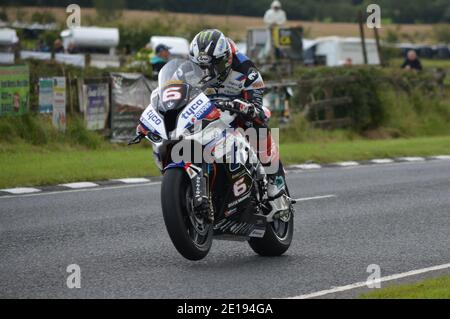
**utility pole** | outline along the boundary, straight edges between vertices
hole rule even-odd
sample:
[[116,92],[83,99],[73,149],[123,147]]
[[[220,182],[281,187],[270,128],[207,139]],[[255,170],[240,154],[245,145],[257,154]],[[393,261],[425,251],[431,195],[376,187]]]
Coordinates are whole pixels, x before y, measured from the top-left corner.
[[364,60],[364,64],[368,64],[367,52],[366,47],[365,39],[364,28],[363,15],[362,10],[359,10],[358,15],[359,24],[361,40],[363,55]]
[[380,40],[379,35],[378,28],[374,27],[374,36],[375,34],[376,43],[378,54],[380,61],[380,65],[385,67],[384,60],[381,49]]

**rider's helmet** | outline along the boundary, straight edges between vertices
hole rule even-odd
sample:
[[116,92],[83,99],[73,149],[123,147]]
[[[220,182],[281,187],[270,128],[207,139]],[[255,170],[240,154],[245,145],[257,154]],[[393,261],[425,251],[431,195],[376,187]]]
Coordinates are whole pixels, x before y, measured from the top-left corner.
[[197,34],[191,43],[190,48],[190,57],[193,62],[201,67],[205,71],[207,72],[210,78],[210,81],[215,81],[221,84],[226,78],[230,72],[233,58],[231,45],[229,41],[222,32],[216,29],[208,29]]

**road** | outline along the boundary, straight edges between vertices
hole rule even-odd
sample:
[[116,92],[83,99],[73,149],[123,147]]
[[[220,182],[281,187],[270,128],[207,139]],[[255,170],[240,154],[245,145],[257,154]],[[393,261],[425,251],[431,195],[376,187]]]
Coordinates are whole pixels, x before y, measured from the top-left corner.
[[[287,255],[280,258],[264,258],[256,256],[246,243],[216,241],[209,256],[201,262],[191,262],[183,259],[172,246],[163,223],[159,199],[159,183],[111,188],[11,197],[0,197],[0,297],[37,298],[277,298],[294,297],[363,281],[368,277],[367,267],[372,264],[379,265],[384,276],[450,263],[450,160],[418,163],[408,163],[325,169],[303,172],[289,172],[288,179],[293,195],[306,199],[298,204],[295,225],[295,238]],[[67,289],[67,266],[71,264],[78,264],[81,270],[81,289]],[[450,267],[438,272],[428,272],[425,277],[450,272]]]

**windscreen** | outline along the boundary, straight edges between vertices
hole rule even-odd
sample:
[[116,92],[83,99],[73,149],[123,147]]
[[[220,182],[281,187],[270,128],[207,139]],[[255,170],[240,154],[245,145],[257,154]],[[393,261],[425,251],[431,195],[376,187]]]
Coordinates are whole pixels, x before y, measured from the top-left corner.
[[201,68],[192,62],[188,60],[180,59],[175,59],[168,62],[162,69],[159,74],[158,81],[159,88],[160,92],[165,88],[170,85],[175,84],[188,84],[194,88],[202,88],[202,80],[205,76]]

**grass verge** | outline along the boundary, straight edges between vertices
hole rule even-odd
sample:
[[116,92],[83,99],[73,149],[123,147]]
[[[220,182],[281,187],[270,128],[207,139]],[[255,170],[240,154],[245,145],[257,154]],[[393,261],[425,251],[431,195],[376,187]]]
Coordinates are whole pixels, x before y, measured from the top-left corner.
[[[150,146],[146,147],[129,147],[113,145],[90,150],[69,147],[55,148],[38,147],[27,144],[18,144],[13,146],[0,147],[0,188],[7,188],[21,186],[27,186],[50,185],[69,182],[102,180],[118,178],[146,176],[154,176],[160,173],[154,164]],[[337,142],[298,143],[286,144],[281,144],[281,155],[285,164],[301,163],[308,161],[323,163],[350,160],[359,160],[388,157],[409,156],[450,155],[450,136],[405,139],[381,140],[361,140]]]
[[450,299],[450,276],[446,276],[427,280],[412,284],[404,285],[396,285],[362,295],[360,298],[365,299]]

